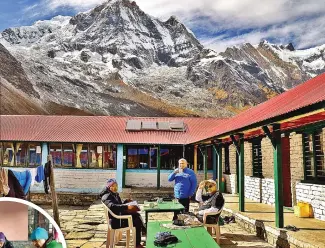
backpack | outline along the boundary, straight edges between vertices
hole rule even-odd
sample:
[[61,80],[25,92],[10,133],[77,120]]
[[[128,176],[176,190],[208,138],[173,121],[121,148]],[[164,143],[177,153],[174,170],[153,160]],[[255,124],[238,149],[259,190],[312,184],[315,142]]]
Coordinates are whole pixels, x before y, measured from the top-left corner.
[[174,235],[173,235],[169,232],[164,232],[162,233],[157,233],[156,235],[156,239],[154,241],[154,245],[158,247],[165,247],[170,244],[174,244],[178,242],[178,238]]

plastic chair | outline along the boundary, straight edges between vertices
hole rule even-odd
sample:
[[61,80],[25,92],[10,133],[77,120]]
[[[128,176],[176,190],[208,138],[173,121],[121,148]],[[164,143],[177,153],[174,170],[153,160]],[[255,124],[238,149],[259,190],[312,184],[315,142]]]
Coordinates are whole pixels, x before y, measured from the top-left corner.
[[[219,211],[213,212],[204,213],[203,218],[203,223],[204,227],[211,228],[215,230],[216,240],[217,243],[220,244],[220,237],[221,235],[219,223],[219,218],[221,214],[223,208],[222,207]],[[206,222],[207,216],[211,216],[209,215],[218,215],[217,223],[215,224],[207,224]],[[212,236],[212,233],[211,234]]]
[[[123,231],[126,231],[126,248],[130,247],[130,234],[131,230],[132,232],[133,247],[135,248],[136,246],[136,230],[133,226],[132,216],[130,215],[124,215],[120,216],[116,215],[103,203],[105,214],[108,225],[107,239],[106,242],[106,248],[114,248],[116,243],[122,238],[122,235]],[[109,214],[115,218],[120,220],[124,220],[124,219],[128,220],[128,226],[123,228],[114,229],[111,227],[108,213],[109,211]]]

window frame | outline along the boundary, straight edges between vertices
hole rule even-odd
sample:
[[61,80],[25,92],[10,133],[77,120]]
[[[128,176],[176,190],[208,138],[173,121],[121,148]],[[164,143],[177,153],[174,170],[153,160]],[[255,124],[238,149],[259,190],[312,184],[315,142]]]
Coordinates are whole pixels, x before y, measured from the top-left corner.
[[[319,176],[320,170],[317,169],[318,166],[317,163],[318,160],[316,158],[317,154],[315,138],[318,133],[321,140],[322,133],[324,131],[321,129],[309,129],[311,130],[306,130],[301,133],[302,135],[302,146],[303,160],[304,178],[303,183],[320,184],[321,184],[325,185],[325,177],[321,179]],[[306,136],[307,136],[311,135],[312,141],[312,153],[309,149],[309,152],[313,154],[311,154],[312,158],[311,163],[311,168],[314,172],[314,176],[308,176],[307,174],[306,151],[306,147],[305,142]],[[325,163],[324,151],[321,151],[324,153],[320,156],[323,156],[323,163]],[[320,140],[320,146],[322,150],[322,143]],[[324,167],[324,171],[325,169],[325,165],[323,165]]]
[[[262,143],[262,138],[259,137],[252,140],[250,142],[252,145],[252,154],[251,152],[252,158],[252,177],[259,178],[264,178],[263,173],[263,164]],[[254,146],[255,145],[257,145],[260,152],[257,156],[256,154]],[[258,160],[258,166],[255,165],[255,160]],[[260,168],[260,171],[256,170]]]

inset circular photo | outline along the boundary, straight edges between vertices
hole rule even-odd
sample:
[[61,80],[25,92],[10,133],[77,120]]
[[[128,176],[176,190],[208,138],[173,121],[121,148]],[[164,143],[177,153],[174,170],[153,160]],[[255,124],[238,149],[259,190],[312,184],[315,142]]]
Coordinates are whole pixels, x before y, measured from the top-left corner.
[[54,220],[47,212],[34,204],[30,202],[15,198],[0,198],[0,248],[67,248],[62,232]]

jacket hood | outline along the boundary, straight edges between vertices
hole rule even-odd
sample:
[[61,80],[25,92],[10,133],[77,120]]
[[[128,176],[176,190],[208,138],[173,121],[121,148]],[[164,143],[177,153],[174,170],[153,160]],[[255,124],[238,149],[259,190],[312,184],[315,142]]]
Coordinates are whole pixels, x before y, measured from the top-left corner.
[[106,194],[118,195],[118,193],[114,193],[111,191],[106,187],[105,186],[99,194],[101,198],[103,196]]

